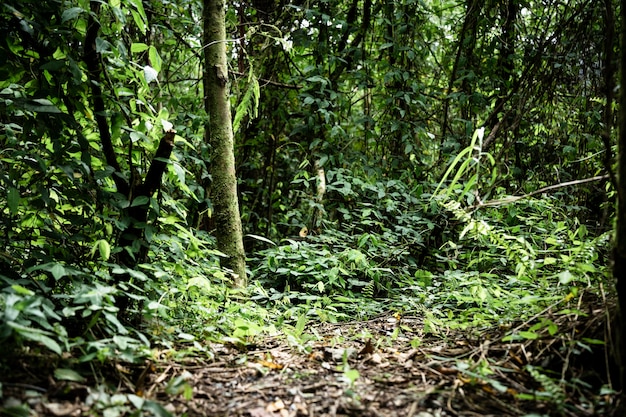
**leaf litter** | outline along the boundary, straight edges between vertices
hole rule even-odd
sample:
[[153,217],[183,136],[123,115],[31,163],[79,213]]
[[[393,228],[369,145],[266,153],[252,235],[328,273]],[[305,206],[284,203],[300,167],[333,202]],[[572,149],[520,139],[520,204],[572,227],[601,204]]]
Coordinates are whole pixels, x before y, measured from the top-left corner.
[[[295,342],[284,335],[255,339],[253,344],[210,343],[207,347],[208,354],[187,354],[179,358],[171,351],[163,351],[155,358],[142,364],[116,364],[99,376],[109,382],[99,385],[88,381],[70,369],[55,369],[56,362],[23,357],[15,363],[14,372],[0,376],[4,415],[73,416],[94,415],[221,416],[271,417],[322,416],[400,416],[404,417],[497,416],[608,416],[615,409],[618,395],[610,389],[608,370],[612,367],[603,342],[607,328],[607,308],[599,304],[586,306],[586,312],[547,312],[538,326],[528,323],[487,329],[425,330],[424,317],[387,313],[370,320],[344,323],[325,323],[309,326],[306,332],[314,336],[302,343]],[[13,413],[21,408],[24,414]],[[552,324],[560,330],[554,333]]]

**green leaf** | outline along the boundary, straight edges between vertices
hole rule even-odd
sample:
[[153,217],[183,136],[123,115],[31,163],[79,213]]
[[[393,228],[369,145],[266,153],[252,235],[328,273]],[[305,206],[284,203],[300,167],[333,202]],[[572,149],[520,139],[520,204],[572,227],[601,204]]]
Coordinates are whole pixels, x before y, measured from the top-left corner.
[[181,375],[179,375],[168,381],[167,385],[165,389],[166,393],[170,395],[179,395],[186,392],[191,387],[187,381],[191,376],[187,371]]
[[72,20],[79,16],[80,14],[84,12],[84,9],[80,7],[72,7],[72,8],[65,10],[62,14],[62,23],[64,23],[69,20]]
[[56,280],[58,280],[66,275],[66,271],[64,267],[60,264],[59,263],[55,263],[49,270],[49,271],[53,276]]
[[148,204],[150,199],[146,196],[140,196],[133,199],[131,206],[131,207],[142,206]]
[[48,336],[46,335],[51,333],[38,329],[24,326],[10,320],[7,324],[17,332],[18,334],[27,339],[38,342],[42,344],[50,350],[60,355],[62,352],[62,350],[58,343]]
[[162,62],[161,58],[156,49],[154,46],[150,46],[149,49],[149,57],[152,68],[158,72],[160,72],[160,71],[162,67]]
[[346,370],[343,374],[345,378],[349,380],[352,385],[360,376],[360,374],[358,370],[354,369],[348,369],[350,370]]
[[143,398],[133,394],[129,394],[128,397],[129,400],[138,410],[142,409],[143,406],[146,400]]
[[550,265],[555,264],[557,263],[557,259],[553,257],[545,257],[544,260],[544,265]]
[[244,95],[237,107],[233,123],[233,130],[235,133],[239,131],[241,121],[245,115],[249,115],[249,119],[251,120],[258,117],[258,108],[260,96],[260,88],[258,82],[251,69],[250,71],[248,81],[248,86]]
[[605,343],[605,341],[597,339],[586,338],[582,338],[582,341],[589,344],[602,345],[606,344]]
[[154,416],[159,417],[172,417],[172,414],[167,411],[162,405],[154,401],[150,400],[146,400],[142,410],[145,410],[151,412]]
[[508,389],[508,387],[504,385],[500,382],[496,380],[490,379],[489,382],[491,386],[499,392],[501,393],[505,393]]
[[16,284],[17,285],[12,285],[11,287],[16,293],[17,294],[27,296],[34,295],[34,292],[26,288]]
[[137,25],[144,35],[146,32],[146,27],[148,20],[144,9],[142,0],[128,0],[136,9],[136,13],[133,9],[131,11],[134,20]]
[[24,104],[24,108],[30,111],[42,113],[61,113],[61,111],[48,100],[44,99],[35,99],[28,102]]
[[144,36],[146,32],[146,23],[145,21],[139,13],[134,10],[130,10],[133,17],[133,19],[135,23]]
[[137,53],[142,52],[148,49],[149,47],[147,44],[143,43],[132,43],[131,46],[131,53]]
[[44,264],[35,266],[27,269],[27,272],[32,272],[37,270],[41,270],[46,271],[51,273],[56,280],[57,280],[67,275],[67,271],[62,264],[52,262]]
[[63,368],[58,368],[54,370],[54,375],[57,380],[72,381],[77,382],[81,382],[85,381],[85,378],[75,371],[71,369]]
[[298,320],[295,327],[297,334],[301,334],[304,332],[308,318],[305,314],[301,314]]
[[112,324],[117,328],[117,332],[124,335],[129,333],[129,332],[119,321],[115,315],[108,312],[104,312],[104,315],[107,321],[108,321]]
[[11,214],[16,214],[18,211],[20,196],[19,190],[11,186],[8,190],[8,204],[9,210]]
[[101,258],[101,259],[106,261],[110,258],[111,248],[109,244],[106,240],[102,239],[98,241],[98,247]]
[[534,340],[538,338],[539,336],[537,333],[528,331],[520,331],[519,334],[522,338],[529,340]]
[[134,278],[136,278],[142,281],[144,281],[148,280],[148,276],[144,273],[143,272],[131,269],[128,269],[127,271],[130,276]]
[[106,40],[99,37],[97,37],[96,40],[96,51],[99,53],[106,52],[110,50],[111,48],[111,44],[107,41]]

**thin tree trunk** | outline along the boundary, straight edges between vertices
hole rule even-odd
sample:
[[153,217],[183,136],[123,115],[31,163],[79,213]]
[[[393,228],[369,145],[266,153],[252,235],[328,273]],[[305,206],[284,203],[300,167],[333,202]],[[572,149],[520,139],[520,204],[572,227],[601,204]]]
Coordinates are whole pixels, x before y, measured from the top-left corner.
[[222,266],[231,270],[234,274],[233,285],[238,286],[245,286],[247,282],[241,220],[237,195],[237,183],[235,170],[234,145],[228,86],[228,72],[226,54],[225,5],[223,0],[205,0],[203,13],[204,31],[203,41],[205,62],[204,81],[205,107],[209,120],[205,127],[205,138],[211,149],[211,157],[209,170],[212,178],[210,193],[214,209],[217,242],[219,250],[228,257],[222,259]]
[[[613,252],[613,274],[615,278],[619,309],[616,319],[612,323],[613,344],[612,348],[619,366],[619,388],[622,392],[621,402],[615,415],[623,415],[626,407],[626,361],[626,320],[624,320],[624,312],[626,312],[626,95],[622,92],[620,96],[620,112],[618,146],[618,158],[617,193],[617,217],[615,235],[615,244]],[[626,0],[621,0],[621,45],[626,45],[626,5]],[[626,85],[626,48],[622,47],[620,52],[621,80],[621,86]]]
[[[473,55],[476,42],[478,19],[481,12],[482,3],[476,0],[468,0],[463,24],[459,34],[457,51],[448,83],[446,95],[443,103],[441,133],[441,140],[439,152],[439,157],[442,157],[441,153],[446,137],[447,132],[453,132],[448,120],[449,117],[450,97],[459,72],[472,69]],[[465,77],[460,90],[469,95],[469,87]],[[467,115],[463,115],[468,109],[461,109],[462,117],[469,118]]]

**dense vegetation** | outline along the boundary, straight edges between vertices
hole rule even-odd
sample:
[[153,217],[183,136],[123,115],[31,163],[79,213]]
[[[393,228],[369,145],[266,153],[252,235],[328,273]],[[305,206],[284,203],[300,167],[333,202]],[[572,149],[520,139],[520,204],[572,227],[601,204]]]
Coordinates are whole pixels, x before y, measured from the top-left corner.
[[[478,0],[314,1],[258,0],[226,4],[227,42],[237,177],[249,281],[246,287],[234,286],[231,272],[219,264],[223,254],[216,247],[210,147],[204,133],[210,116],[204,107],[202,3],[194,0],[7,1],[0,5],[0,344],[4,351],[2,369],[10,369],[12,357],[54,354],[59,378],[75,378],[74,369],[104,381],[99,368],[111,360],[140,361],[158,348],[191,355],[209,351],[209,342],[250,343],[262,335],[287,334],[291,344],[303,346],[305,323],[368,319],[384,312],[423,315],[426,334],[444,334],[447,329],[506,328],[509,342],[560,334],[555,316],[585,315],[587,303],[611,304],[613,284],[608,266],[615,206],[616,96],[619,16],[615,2],[582,0]],[[556,390],[578,384],[533,367],[536,383]],[[581,354],[604,342],[601,328],[596,337],[575,341]],[[611,392],[601,384],[596,392]]]

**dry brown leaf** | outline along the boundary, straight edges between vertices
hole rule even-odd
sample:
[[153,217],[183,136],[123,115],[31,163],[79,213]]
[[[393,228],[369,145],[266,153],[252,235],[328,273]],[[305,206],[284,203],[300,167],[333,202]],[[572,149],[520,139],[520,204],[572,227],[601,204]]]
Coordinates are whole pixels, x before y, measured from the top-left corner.
[[272,413],[268,412],[265,408],[261,407],[257,407],[248,411],[250,417],[274,417],[276,416]]
[[266,410],[270,412],[274,412],[285,409],[285,405],[283,401],[281,399],[277,399],[276,401],[270,403],[266,406]]
[[277,369],[279,370],[284,368],[284,366],[280,364],[277,363],[264,360],[257,360],[256,362],[261,365],[267,368],[272,369]]
[[368,339],[365,344],[365,345],[361,351],[360,350],[359,355],[370,354],[371,354],[374,352],[374,348],[370,338]]
[[57,416],[67,416],[80,415],[80,411],[81,411],[80,407],[75,404],[67,402],[62,403],[43,403],[43,405],[52,415]]

